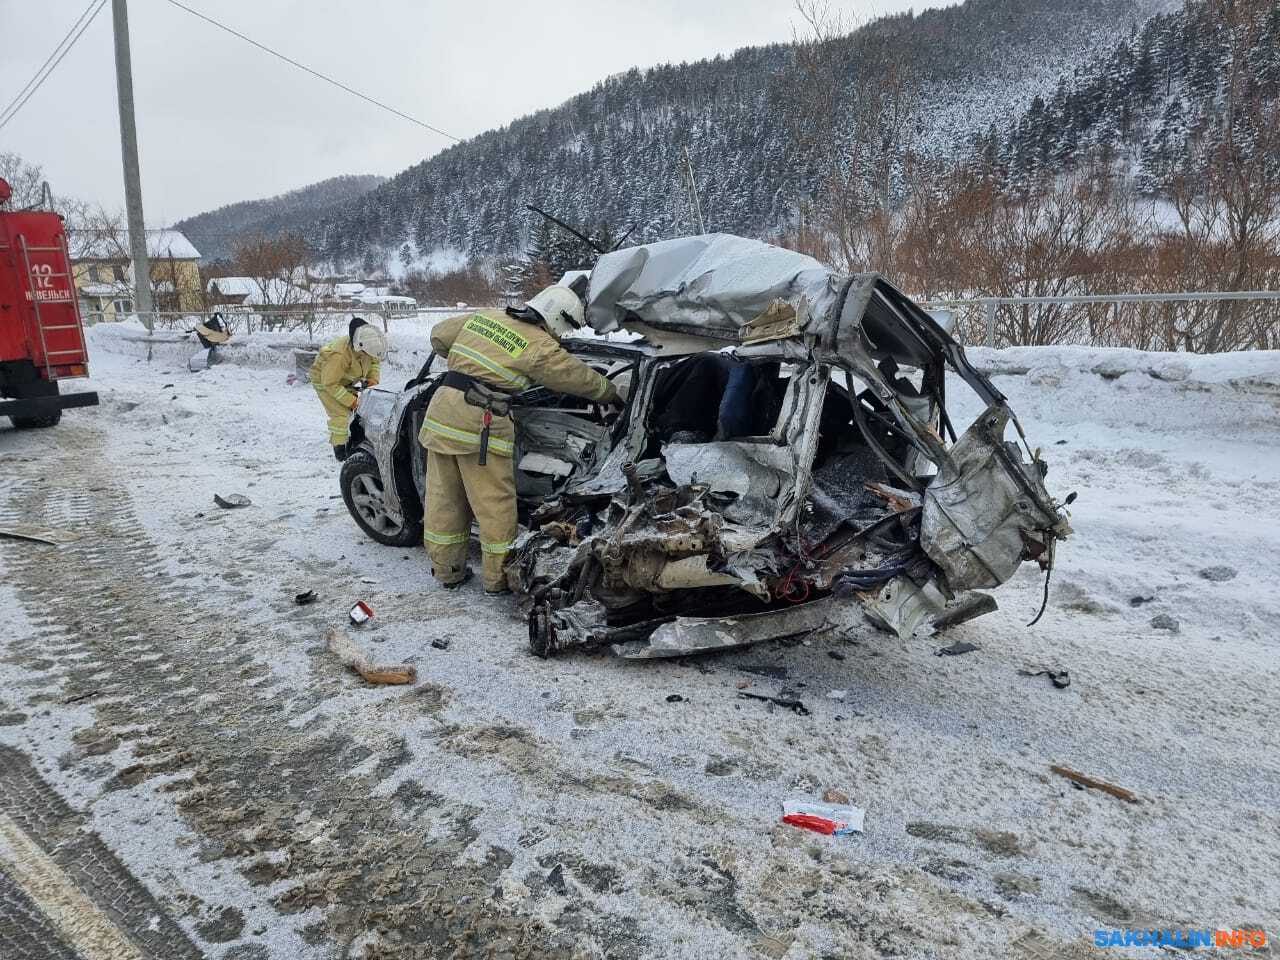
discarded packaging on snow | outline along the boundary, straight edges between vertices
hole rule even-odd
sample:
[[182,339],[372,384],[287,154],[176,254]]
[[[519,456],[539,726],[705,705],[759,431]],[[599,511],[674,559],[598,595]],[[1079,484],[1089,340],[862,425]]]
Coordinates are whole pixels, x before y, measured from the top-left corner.
[[360,625],[373,618],[374,614],[372,609],[364,600],[358,600],[352,607],[349,612],[350,619],[353,624]]
[[783,822],[819,833],[840,836],[863,832],[864,819],[865,813],[863,809],[849,805],[836,804],[803,800],[785,800],[783,804]]

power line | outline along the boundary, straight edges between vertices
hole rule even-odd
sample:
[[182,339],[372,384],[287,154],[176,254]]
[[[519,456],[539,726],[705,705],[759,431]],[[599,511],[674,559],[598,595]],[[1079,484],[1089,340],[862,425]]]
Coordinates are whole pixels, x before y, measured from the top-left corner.
[[90,12],[98,0],[90,0],[89,4],[76,19],[63,37],[54,48],[44,62],[4,109],[0,111],[0,120],[10,113],[14,106],[32,86],[67,42],[71,35]]
[[61,42],[57,45],[41,67],[14,100],[0,115],[0,131],[10,122],[56,69],[106,4],[107,0],[91,0],[90,4],[73,25]]
[[303,64],[188,6],[176,0],[168,0],[169,3],[229,33],[267,53],[297,68],[302,70],[394,115],[456,142],[462,142],[460,138],[446,132],[430,124],[415,118],[358,91],[349,86]]

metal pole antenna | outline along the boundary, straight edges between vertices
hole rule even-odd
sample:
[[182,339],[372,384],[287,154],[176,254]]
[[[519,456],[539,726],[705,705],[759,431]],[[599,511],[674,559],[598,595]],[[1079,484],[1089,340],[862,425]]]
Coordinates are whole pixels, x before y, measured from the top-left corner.
[[683,151],[684,159],[684,165],[682,172],[689,199],[693,223],[700,235],[706,233],[705,223],[704,223],[690,156],[688,151],[685,147]]
[[150,283],[151,279],[144,220],[133,96],[133,90],[126,0],[112,0],[115,59],[121,138],[121,146],[127,218],[135,291],[134,303],[136,312],[141,315],[149,332],[153,329],[154,318]]

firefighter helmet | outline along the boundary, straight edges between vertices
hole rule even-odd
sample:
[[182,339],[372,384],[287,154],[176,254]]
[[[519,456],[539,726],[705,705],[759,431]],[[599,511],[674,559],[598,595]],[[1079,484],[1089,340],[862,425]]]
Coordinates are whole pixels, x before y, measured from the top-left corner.
[[552,334],[558,339],[585,325],[585,313],[581,299],[569,287],[554,285],[542,290],[525,304],[525,308],[536,313]]
[[356,350],[362,352],[380,360],[385,358],[388,346],[386,335],[376,327],[367,323],[363,323],[355,329],[351,336],[352,347]]

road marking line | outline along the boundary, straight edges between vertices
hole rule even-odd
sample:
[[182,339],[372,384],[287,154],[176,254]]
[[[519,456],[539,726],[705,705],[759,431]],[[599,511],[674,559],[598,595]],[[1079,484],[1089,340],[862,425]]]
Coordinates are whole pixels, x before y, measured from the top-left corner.
[[140,950],[114,922],[74,884],[71,878],[4,813],[0,813],[0,866],[53,923],[69,945],[88,960],[147,960]]

